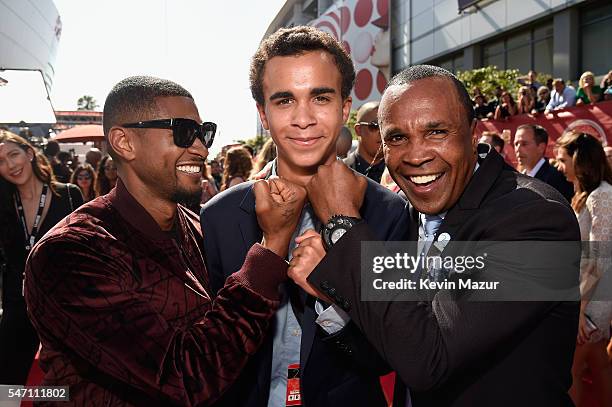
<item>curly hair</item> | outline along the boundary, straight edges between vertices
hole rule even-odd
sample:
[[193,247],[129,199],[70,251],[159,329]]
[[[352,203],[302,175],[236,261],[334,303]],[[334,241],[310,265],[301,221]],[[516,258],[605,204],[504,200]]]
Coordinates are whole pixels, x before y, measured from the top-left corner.
[[327,33],[310,26],[297,26],[290,28],[282,28],[263,40],[252,59],[250,69],[250,87],[253,98],[262,107],[265,103],[263,92],[263,79],[266,63],[271,59],[278,56],[298,56],[313,51],[325,51],[332,56],[341,76],[341,95],[344,100],[350,95],[355,79],[355,70],[350,56],[340,43],[334,37]]
[[240,177],[245,180],[248,179],[252,169],[252,164],[251,157],[247,150],[242,147],[234,147],[227,151],[224,162],[224,169],[222,181],[222,186],[221,190],[227,189],[231,180],[234,178]]

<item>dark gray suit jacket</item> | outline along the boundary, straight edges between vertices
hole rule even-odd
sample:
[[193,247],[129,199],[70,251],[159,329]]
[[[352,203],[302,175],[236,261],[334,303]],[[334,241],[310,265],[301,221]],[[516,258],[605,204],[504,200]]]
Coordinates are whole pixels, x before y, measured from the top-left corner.
[[[333,290],[336,304],[342,305],[377,350],[397,373],[394,406],[405,407],[406,386],[410,388],[414,407],[461,406],[573,406],[567,392],[571,384],[571,369],[576,337],[579,306],[577,302],[479,302],[442,299],[437,292],[432,301],[412,302],[361,302],[360,242],[375,240],[367,222],[354,227],[340,239],[309,277],[309,281],[325,293]],[[491,150],[471,179],[459,200],[447,213],[437,235],[448,232],[456,241],[581,241],[575,215],[564,198],[554,189],[538,180],[518,173],[504,163],[500,155]],[[572,264],[565,280],[572,288],[578,284],[578,264]],[[404,238],[410,240],[417,240],[417,223],[413,221]],[[498,267],[503,273],[512,268]]]

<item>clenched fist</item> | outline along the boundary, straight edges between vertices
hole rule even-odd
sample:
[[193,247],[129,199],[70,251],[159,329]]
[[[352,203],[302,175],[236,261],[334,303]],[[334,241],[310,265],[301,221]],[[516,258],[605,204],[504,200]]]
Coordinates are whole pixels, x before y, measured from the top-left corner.
[[367,181],[365,177],[356,173],[349,168],[341,161],[336,161],[329,165],[322,165],[318,167],[317,174],[311,178],[310,182],[306,186],[309,200],[318,218],[324,223],[328,221],[333,215],[343,215],[358,218],[360,217],[359,209],[361,208],[367,186]]
[[256,181],[253,187],[256,202],[255,207],[258,223],[263,233],[262,245],[283,258],[287,256],[289,243],[298,223],[306,198],[306,190],[302,187],[283,179],[275,178]]
[[323,258],[326,253],[322,240],[319,234],[313,230],[309,229],[296,239],[297,248],[292,253],[292,259],[289,264],[288,275],[292,280],[306,292],[311,295],[321,299],[327,302],[331,303],[332,301],[317,290],[307,280],[308,277]]

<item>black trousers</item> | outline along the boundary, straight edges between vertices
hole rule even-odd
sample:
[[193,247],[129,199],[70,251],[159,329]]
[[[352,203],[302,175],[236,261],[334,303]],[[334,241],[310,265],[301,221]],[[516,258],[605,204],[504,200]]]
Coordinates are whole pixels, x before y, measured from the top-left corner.
[[0,384],[4,384],[25,385],[31,367],[37,351],[39,347],[39,338],[27,315],[26,311],[25,302],[21,303],[17,303],[3,304],[3,314],[0,323]]

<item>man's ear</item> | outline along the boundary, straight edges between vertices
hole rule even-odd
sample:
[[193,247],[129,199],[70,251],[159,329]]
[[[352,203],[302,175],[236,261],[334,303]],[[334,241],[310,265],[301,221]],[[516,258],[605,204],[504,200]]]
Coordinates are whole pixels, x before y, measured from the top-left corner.
[[269,125],[265,111],[265,106],[258,103],[256,105],[258,112],[262,125],[265,130],[269,130]]
[[125,128],[119,127],[112,127],[109,132],[108,137],[108,142],[110,146],[115,152],[121,158],[126,161],[132,161],[135,157],[135,153],[134,132],[126,132]]
[[352,100],[351,96],[349,96],[343,101],[342,107],[343,121],[343,125],[344,123],[345,125],[349,118],[352,104]]
[[477,152],[477,148],[479,141],[479,136],[476,130],[477,126],[477,119],[473,119],[472,123],[471,124],[470,129],[472,140],[472,147],[475,154]]

